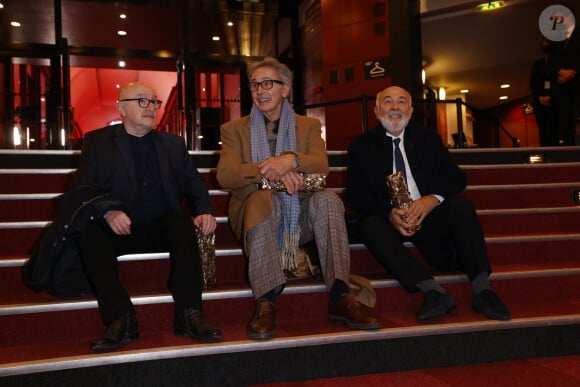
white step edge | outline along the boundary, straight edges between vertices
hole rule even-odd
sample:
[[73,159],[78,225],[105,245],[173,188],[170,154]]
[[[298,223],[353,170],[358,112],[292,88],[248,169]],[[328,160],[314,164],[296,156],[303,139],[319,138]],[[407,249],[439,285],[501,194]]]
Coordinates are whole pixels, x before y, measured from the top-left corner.
[[[98,308],[96,300],[89,299],[81,300],[59,300],[51,302],[6,305],[0,306],[0,316],[79,310],[94,309]],[[580,275],[580,267],[575,268],[531,270],[523,270],[495,273],[491,273],[490,280],[494,281],[518,279],[541,278],[572,276]],[[226,290],[207,290],[202,293],[202,301],[210,301],[243,298],[252,298],[251,288],[241,288]],[[323,283],[316,284],[294,285],[290,281],[284,290],[283,294],[296,294],[323,293],[328,291]],[[144,305],[173,303],[173,297],[168,293],[162,294],[130,297],[134,305]],[[467,276],[462,273],[435,275],[436,281],[441,284],[462,283],[468,282]],[[371,280],[372,287],[377,289],[384,288],[398,287],[399,283],[394,279],[383,279],[379,280]]]
[[[485,237],[486,244],[517,243],[534,242],[542,242],[559,241],[564,242],[572,240],[580,240],[580,233],[569,233],[567,234],[550,234],[507,236],[501,236]],[[165,252],[159,252],[157,253],[144,253],[128,254],[118,257],[118,260],[123,262],[153,260],[158,259],[169,259],[169,253]],[[23,265],[28,260],[28,256],[23,258],[5,259],[0,259],[0,268],[5,267],[18,267]],[[216,249],[216,256],[238,256],[243,254],[241,248],[236,248],[232,249]],[[366,248],[363,243],[350,244],[351,250],[365,250]],[[405,246],[409,247],[413,247],[412,242],[404,242]]]
[[376,331],[353,331],[277,338],[266,341],[242,340],[207,344],[194,342],[188,345],[152,348],[136,350],[126,350],[105,354],[90,354],[24,362],[7,363],[0,365],[0,377],[45,372],[139,362],[235,353],[295,348],[358,342],[399,339],[401,338],[477,332],[499,330],[565,326],[580,323],[580,314],[520,318],[516,318],[505,322],[489,320],[455,323],[440,323],[402,327],[383,328]]
[[[548,183],[511,184],[483,185],[468,185],[465,191],[505,190],[518,190],[564,188],[580,188],[580,181],[572,181],[568,182]],[[0,194],[0,200],[45,200],[58,198],[63,193],[14,193],[10,194]],[[229,191],[222,189],[211,189],[209,192],[210,196],[225,196],[229,195]],[[327,189],[337,193],[343,193],[346,189],[343,187],[329,187]]]

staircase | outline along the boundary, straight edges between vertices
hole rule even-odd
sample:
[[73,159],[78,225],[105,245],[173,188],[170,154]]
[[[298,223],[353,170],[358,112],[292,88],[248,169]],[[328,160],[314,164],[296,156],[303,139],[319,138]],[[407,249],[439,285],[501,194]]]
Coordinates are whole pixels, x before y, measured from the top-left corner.
[[[383,329],[372,332],[351,331],[326,320],[327,296],[323,283],[314,279],[291,281],[278,301],[278,339],[257,343],[246,338],[246,325],[255,307],[245,274],[245,260],[227,225],[227,194],[218,187],[215,177],[216,153],[198,151],[192,156],[207,182],[218,220],[216,269],[217,285],[203,293],[205,314],[210,323],[222,329],[225,335],[220,343],[202,344],[172,334],[173,304],[166,285],[170,267],[165,253],[120,256],[120,274],[135,303],[141,330],[140,339],[110,354],[92,354],[88,343],[104,331],[93,296],[58,300],[45,293],[35,293],[21,282],[21,267],[58,208],[58,197],[66,188],[78,163],[78,151],[0,151],[0,385],[140,385],[246,385],[485,362],[580,353],[580,337],[577,326],[580,321],[580,206],[571,202],[572,192],[580,190],[580,148],[474,149],[452,150],[452,155],[468,174],[468,188],[464,194],[475,202],[482,223],[493,269],[491,285],[511,309],[513,319],[508,322],[489,321],[471,310],[471,289],[464,274],[449,272],[434,273],[456,300],[457,310],[446,318],[426,323],[417,322],[414,315],[421,301],[421,294],[407,294],[370,255],[362,245],[352,244],[351,272],[370,278],[378,295],[374,312],[382,321]],[[331,170],[327,186],[341,195],[344,188],[345,152],[329,152]],[[527,163],[531,155],[541,155],[545,162],[540,164]]]

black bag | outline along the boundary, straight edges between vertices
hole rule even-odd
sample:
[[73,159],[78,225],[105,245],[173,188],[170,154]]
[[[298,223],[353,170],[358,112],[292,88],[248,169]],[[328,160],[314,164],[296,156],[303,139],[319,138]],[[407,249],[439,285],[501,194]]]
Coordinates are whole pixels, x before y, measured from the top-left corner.
[[101,210],[97,205],[110,205],[112,202],[104,202],[105,195],[88,186],[82,186],[66,193],[61,197],[60,208],[55,219],[40,240],[39,244],[35,247],[30,258],[23,267],[23,280],[26,285],[38,292],[46,289],[48,293],[58,297],[77,297],[85,295],[90,292],[90,286],[85,274],[80,255],[80,250],[78,239],[85,228],[87,223],[91,217],[98,217]]
[[[69,236],[65,236],[65,240],[57,241],[51,246],[46,246],[46,244],[41,242],[23,267],[23,278],[25,283],[35,291],[39,292],[45,289],[50,294],[59,298],[71,298],[84,296],[90,292],[90,286],[85,274],[83,266],[80,257],[80,251],[78,243],[74,237]],[[43,252],[44,247],[49,248]]]

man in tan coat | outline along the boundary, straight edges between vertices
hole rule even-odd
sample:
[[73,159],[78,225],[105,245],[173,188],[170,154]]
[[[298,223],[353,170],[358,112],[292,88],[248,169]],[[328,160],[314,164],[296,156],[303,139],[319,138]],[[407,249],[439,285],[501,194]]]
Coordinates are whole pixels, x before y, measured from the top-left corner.
[[[344,205],[337,195],[329,191],[305,192],[305,174],[313,173],[328,174],[328,161],[319,120],[295,114],[287,100],[291,90],[292,74],[288,67],[273,58],[267,58],[250,66],[247,72],[254,104],[250,115],[229,122],[221,126],[222,149],[217,169],[217,179],[222,187],[231,191],[229,218],[231,226],[238,240],[242,242],[249,263],[248,274],[257,309],[248,325],[248,337],[257,340],[271,339],[277,335],[275,319],[276,297],[285,287],[284,269],[294,269],[299,245],[315,240],[325,283],[330,292],[329,319],[346,325],[352,329],[377,329],[381,326],[377,319],[366,314],[349,291],[350,254],[344,219]],[[262,179],[284,185],[284,191],[262,189]]]

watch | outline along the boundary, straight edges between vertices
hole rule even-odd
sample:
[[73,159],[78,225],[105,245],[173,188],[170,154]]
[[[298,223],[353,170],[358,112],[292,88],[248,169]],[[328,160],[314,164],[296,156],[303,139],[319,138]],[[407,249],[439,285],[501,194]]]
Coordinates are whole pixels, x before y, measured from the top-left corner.
[[294,155],[296,164],[296,169],[300,168],[301,166],[301,160],[299,156],[296,152],[290,151],[285,151],[287,152],[283,152],[282,155],[290,154]]

